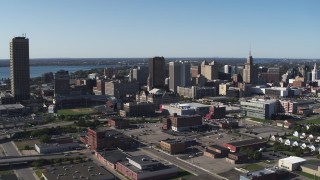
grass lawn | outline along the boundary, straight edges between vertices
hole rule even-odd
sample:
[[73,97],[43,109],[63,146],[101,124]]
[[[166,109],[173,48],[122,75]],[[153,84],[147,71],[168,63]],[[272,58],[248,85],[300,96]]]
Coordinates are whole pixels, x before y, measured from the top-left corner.
[[263,169],[264,167],[258,164],[249,164],[243,167],[242,168],[247,170],[250,171],[254,171]]
[[297,137],[293,136],[286,136],[287,139],[291,139],[295,141],[301,140]]
[[37,169],[36,168],[35,173],[40,179],[42,175],[42,173],[46,172],[46,169],[43,169],[39,168],[41,169]]
[[[312,179],[317,179],[317,180],[320,179],[320,177],[318,176],[314,176],[314,175],[303,172],[298,172],[299,175]],[[316,177],[317,178],[315,178],[315,177]]]
[[37,139],[33,139],[35,140],[30,140],[14,141],[14,142],[17,147],[20,151],[23,150],[25,150],[25,146],[27,145],[31,148],[29,149],[34,149],[34,145],[37,144],[38,144],[41,142]]
[[173,178],[169,179],[172,180],[179,180],[181,177],[182,180],[192,177],[190,176],[194,176],[194,175],[186,171],[180,169],[177,176]]
[[271,120],[259,119],[260,118],[250,117],[244,117],[253,121],[254,121],[262,123],[268,123],[273,122]]
[[304,120],[298,121],[295,123],[300,124],[320,124],[320,119],[313,119],[311,120]]
[[92,108],[80,108],[78,109],[66,109],[58,110],[58,115],[66,115],[64,116],[71,115],[85,115],[95,113],[95,110]]
[[276,162],[273,160],[263,160],[262,162],[266,164],[274,164]]
[[15,173],[11,170],[0,170],[0,175],[13,174]]

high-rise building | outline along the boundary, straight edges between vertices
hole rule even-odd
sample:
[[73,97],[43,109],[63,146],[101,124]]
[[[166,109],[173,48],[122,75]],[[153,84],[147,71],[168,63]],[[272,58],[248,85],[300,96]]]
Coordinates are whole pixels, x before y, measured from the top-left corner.
[[169,85],[169,89],[174,92],[176,92],[178,86],[184,87],[192,85],[191,84],[191,79],[190,74],[191,76],[190,69],[190,63],[188,62],[178,61],[180,62],[170,62],[169,65],[169,78],[170,76]]
[[201,64],[201,75],[203,75],[206,79],[211,80],[218,79],[218,72],[219,72],[217,63],[213,61],[210,63],[206,62],[208,61],[203,61]]
[[231,66],[229,65],[224,65],[224,73],[229,74],[231,74]]
[[164,57],[155,57],[150,59],[149,60],[148,66],[149,70],[148,85],[149,90],[155,88],[163,88],[165,85],[166,72],[165,65],[165,61]]
[[314,67],[311,73],[312,75],[312,76],[311,80],[314,81],[319,80],[320,78],[320,70],[317,69],[316,63],[315,62]]
[[201,74],[201,66],[196,65],[192,65],[194,66],[191,66],[191,77],[194,78],[198,77],[199,74]]
[[145,85],[147,84],[148,76],[148,67],[143,66],[139,66],[136,68],[132,69],[132,80],[134,80],[138,81],[140,85]]
[[65,96],[69,95],[70,91],[70,79],[69,72],[64,70],[59,70],[61,71],[56,72],[54,76],[54,95],[57,96]]
[[251,51],[244,66],[243,73],[243,82],[251,84],[255,84],[258,77],[258,75],[254,73],[256,70],[254,65],[253,64],[253,59],[251,55]]
[[30,80],[29,59],[29,39],[25,37],[14,37],[10,43],[10,69],[11,89],[12,95],[13,95],[16,101],[26,100],[30,99],[30,83],[29,85]]

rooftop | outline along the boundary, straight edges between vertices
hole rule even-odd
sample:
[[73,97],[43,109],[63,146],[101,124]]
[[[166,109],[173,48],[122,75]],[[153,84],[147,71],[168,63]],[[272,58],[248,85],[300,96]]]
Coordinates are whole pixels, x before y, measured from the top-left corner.
[[275,170],[273,169],[264,169],[260,170],[251,172],[249,172],[248,173],[241,175],[249,179],[253,179],[253,177],[259,177],[264,175],[271,174],[275,173]]
[[127,158],[129,160],[131,160],[138,164],[142,166],[151,166],[160,164],[160,162],[156,160],[154,160],[148,156],[144,155],[138,155],[140,156],[135,156]]
[[116,150],[112,151],[102,151],[98,153],[108,161],[112,163],[120,162],[121,161],[125,161],[128,156],[126,154],[119,150]]
[[114,175],[113,175],[101,167],[98,166],[92,162],[86,162],[84,163],[74,164],[70,165],[66,165],[51,167],[47,167],[47,172],[44,173],[44,177],[45,176],[47,180],[57,180],[55,179],[63,180],[78,179],[85,178],[83,179],[98,180],[112,180],[114,179]]
[[24,108],[24,106],[20,104],[1,104],[0,106],[0,110],[7,110],[20,109]]
[[245,140],[234,142],[225,143],[233,146],[242,147],[240,146],[245,146],[257,144],[263,143],[267,142],[265,140],[257,139],[247,139],[249,140]]
[[278,160],[281,161],[285,161],[292,164],[298,163],[306,161],[307,160],[296,156],[291,156],[286,158],[280,159]]

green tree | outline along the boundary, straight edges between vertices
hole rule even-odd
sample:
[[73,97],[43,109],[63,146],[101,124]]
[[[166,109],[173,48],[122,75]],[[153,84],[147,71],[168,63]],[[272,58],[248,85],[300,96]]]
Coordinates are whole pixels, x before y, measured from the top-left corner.
[[49,143],[51,139],[49,135],[45,134],[46,135],[42,135],[40,138],[40,142],[45,143]]

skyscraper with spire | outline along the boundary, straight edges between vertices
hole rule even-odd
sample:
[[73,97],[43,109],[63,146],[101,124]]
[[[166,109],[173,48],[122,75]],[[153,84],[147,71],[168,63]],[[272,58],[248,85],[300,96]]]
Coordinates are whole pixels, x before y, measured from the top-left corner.
[[258,75],[253,72],[255,72],[255,68],[253,64],[253,58],[251,54],[251,50],[250,49],[249,56],[250,57],[248,57],[244,66],[243,75],[243,82],[251,84],[255,84],[257,81],[257,79]]

